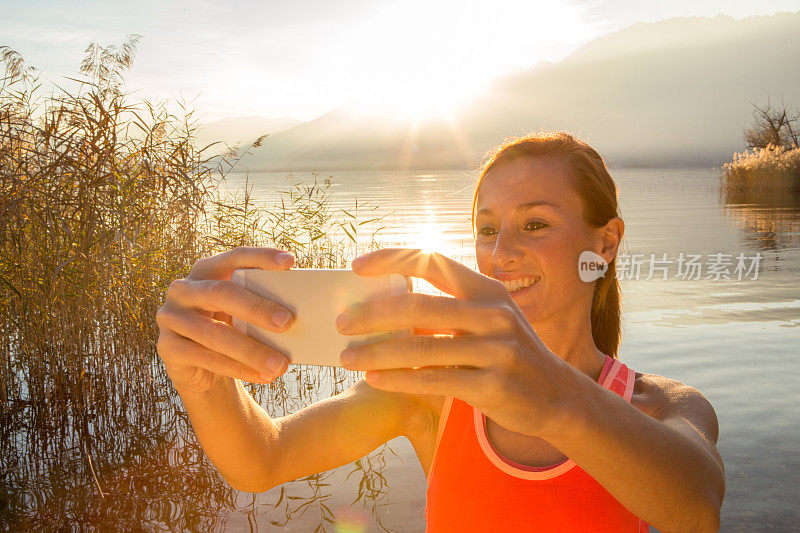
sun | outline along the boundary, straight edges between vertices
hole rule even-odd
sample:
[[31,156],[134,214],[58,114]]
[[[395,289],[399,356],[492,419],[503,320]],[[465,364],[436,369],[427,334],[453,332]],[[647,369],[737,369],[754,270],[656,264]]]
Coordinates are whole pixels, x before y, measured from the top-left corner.
[[380,2],[374,11],[364,14],[357,29],[353,29],[343,44],[326,52],[326,62],[337,67],[330,75],[336,86],[347,88],[344,102],[351,108],[375,115],[389,116],[420,122],[430,119],[458,119],[459,110],[472,103],[480,106],[481,96],[490,93],[494,81],[542,60],[551,60],[562,44],[584,41],[596,33],[594,25],[584,20],[584,8],[572,2],[557,0],[496,0],[490,3],[467,0],[408,0],[403,2]]
[[463,89],[457,90],[449,80],[442,80],[420,79],[419,81],[407,80],[381,84],[375,87],[373,91],[358,98],[352,105],[354,110],[370,115],[387,116],[393,118],[402,119],[417,123],[423,121],[440,119],[453,121],[458,111],[472,96],[471,92]]
[[424,211],[424,219],[412,225],[408,230],[408,245],[413,248],[422,250],[424,252],[429,253],[438,252],[447,255],[447,252],[451,251],[452,245],[449,243],[445,233],[445,226],[437,221],[433,209],[428,209]]
[[413,246],[427,253],[440,252],[447,248],[447,244],[442,233],[434,226],[422,226],[418,229],[419,233],[413,237],[415,237]]

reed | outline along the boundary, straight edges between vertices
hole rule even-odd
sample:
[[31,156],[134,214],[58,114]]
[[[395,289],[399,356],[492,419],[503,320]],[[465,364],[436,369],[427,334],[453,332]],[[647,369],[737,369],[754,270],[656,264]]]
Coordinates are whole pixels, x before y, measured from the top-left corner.
[[[356,254],[379,246],[374,235],[362,235],[370,214],[332,209],[330,193],[333,178],[303,184],[289,179],[277,205],[255,203],[249,186],[237,191],[226,184],[231,167],[243,153],[235,148],[216,156],[213,147],[196,147],[194,111],[182,102],[133,101],[124,91],[124,72],[131,67],[140,36],[130,35],[120,47],[89,45],[74,89],[44,94],[35,73],[13,49],[0,47],[6,73],[0,81],[0,454],[3,482],[0,491],[0,529],[139,529],[143,527],[196,530],[217,529],[231,511],[245,513],[256,528],[259,521],[285,524],[298,514],[315,508],[322,531],[336,522],[325,502],[330,496],[325,473],[287,484],[269,510],[255,504],[255,497],[232,490],[207,460],[192,433],[190,423],[156,353],[155,314],[171,281],[185,276],[196,259],[236,246],[275,246],[293,251],[300,267],[342,267]],[[295,367],[271,385],[248,384],[248,389],[272,416],[281,416],[344,389],[360,376],[343,370]],[[386,446],[352,466],[362,478],[357,499],[377,517],[387,484],[380,471]],[[256,150],[263,138],[246,148]]]
[[723,164],[721,178],[724,189],[733,193],[744,191],[786,191],[796,193],[800,192],[800,148],[792,148],[780,147],[771,144],[763,148],[757,148],[741,153],[734,154],[732,161]]

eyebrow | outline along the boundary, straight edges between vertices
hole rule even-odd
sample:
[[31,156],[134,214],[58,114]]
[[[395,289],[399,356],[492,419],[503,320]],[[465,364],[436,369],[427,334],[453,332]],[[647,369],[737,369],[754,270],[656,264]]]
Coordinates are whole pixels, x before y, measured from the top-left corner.
[[[535,207],[542,206],[548,206],[558,208],[559,206],[555,204],[550,202],[539,201],[537,202],[529,202],[520,204],[516,207],[516,211],[518,212],[530,209]],[[477,214],[494,214],[491,210],[487,208],[482,208],[477,211]]]

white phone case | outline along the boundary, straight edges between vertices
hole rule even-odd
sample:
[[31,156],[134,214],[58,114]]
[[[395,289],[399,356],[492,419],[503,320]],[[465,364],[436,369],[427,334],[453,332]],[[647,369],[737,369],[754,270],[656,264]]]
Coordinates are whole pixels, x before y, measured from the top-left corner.
[[286,354],[292,364],[304,364],[326,366],[341,366],[338,355],[346,348],[392,338],[408,336],[411,329],[399,330],[362,335],[343,335],[336,328],[336,317],[352,304],[399,294],[411,292],[411,280],[399,273],[371,277],[361,276],[348,269],[295,269],[276,271],[257,269],[240,269],[233,272],[232,281],[265,298],[275,301],[293,312],[296,320],[287,331],[280,333],[266,330],[233,316],[233,326],[239,331]]

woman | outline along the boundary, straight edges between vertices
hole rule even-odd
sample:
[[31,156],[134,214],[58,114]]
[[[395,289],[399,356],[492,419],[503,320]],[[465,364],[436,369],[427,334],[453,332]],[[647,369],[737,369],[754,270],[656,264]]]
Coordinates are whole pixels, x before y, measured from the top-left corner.
[[[394,437],[408,436],[428,478],[427,531],[647,531],[649,523],[661,531],[717,531],[725,485],[723,464],[715,445],[718,435],[717,417],[709,401],[697,390],[665,377],[635,372],[616,359],[620,335],[620,301],[614,261],[625,227],[618,215],[616,187],[597,151],[565,133],[532,135],[505,143],[484,165],[476,188],[473,209],[476,257],[481,274],[443,256],[402,249],[382,249],[354,260],[353,270],[367,276],[393,272],[423,278],[455,298],[410,294],[354,306],[339,317],[338,327],[344,335],[411,327],[419,334],[344,351],[340,357],[345,368],[367,371],[364,379],[344,392],[285,417],[273,420],[242,387],[239,380],[270,381],[287,370],[285,356],[242,335],[229,326],[232,314],[274,331],[286,331],[294,320],[289,311],[228,282],[235,268],[288,269],[294,258],[275,249],[238,249],[198,261],[186,279],[173,282],[157,318],[161,333],[157,347],[207,455],[232,486],[252,493],[352,462]],[[578,265],[583,252],[593,252],[606,273],[597,280],[582,281]]]

